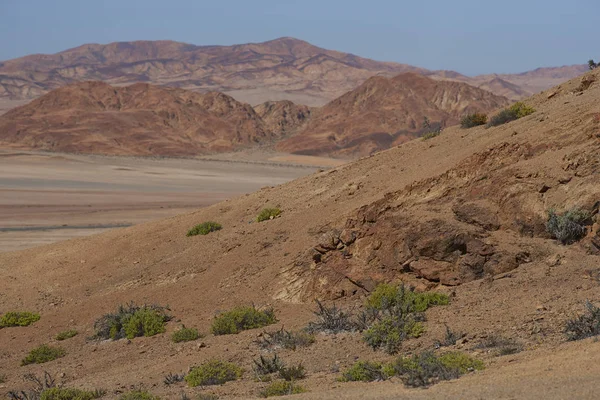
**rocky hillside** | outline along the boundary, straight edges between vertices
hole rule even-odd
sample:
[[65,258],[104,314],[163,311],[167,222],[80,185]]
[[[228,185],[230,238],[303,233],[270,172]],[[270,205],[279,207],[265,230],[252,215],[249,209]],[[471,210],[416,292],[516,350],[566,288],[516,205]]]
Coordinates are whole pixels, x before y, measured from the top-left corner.
[[415,73],[404,73],[390,79],[383,77],[373,77],[357,88],[315,111],[309,123],[294,136],[281,142],[276,146],[279,150],[292,153],[317,155],[324,154],[343,156],[367,155],[379,150],[394,146],[414,138],[423,133],[423,118],[428,118],[432,126],[449,126],[457,124],[463,115],[476,112],[489,113],[508,104],[507,99],[463,83],[434,80]]
[[260,117],[250,105],[243,104],[224,94],[215,92],[201,94],[179,89],[155,86],[141,83],[125,87],[113,87],[103,82],[83,82],[57,89],[23,106],[14,109],[0,117],[0,143],[5,147],[33,149],[64,152],[127,155],[146,155],[181,156],[226,151],[275,139],[278,134],[267,128]]
[[[355,88],[372,76],[381,75],[389,77],[408,71],[426,74],[434,78],[455,80],[496,90],[490,82],[498,78],[516,86],[504,85],[496,94],[515,99],[543,90],[583,73],[587,67],[583,65],[554,68],[544,68],[520,74],[489,75],[469,77],[450,71],[431,71],[404,64],[374,61],[350,54],[320,48],[295,38],[281,38],[272,41],[229,46],[200,46],[169,41],[149,41],[121,42],[106,44],[87,44],[51,55],[38,54],[0,62],[0,99],[14,101],[14,107],[19,100],[35,98],[64,85],[87,80],[99,80],[118,85],[126,85],[138,82],[172,86],[199,91],[220,91],[231,95],[238,100],[255,105],[266,101],[287,100],[311,106],[320,106]],[[10,104],[0,104],[0,112],[9,108]]]
[[[525,100],[535,113],[496,128],[449,129],[428,141],[412,141],[355,162],[177,217],[20,252],[0,254],[0,296],[3,312],[12,310],[40,312],[42,318],[32,326],[0,329],[0,368],[6,376],[0,391],[24,388],[23,374],[46,370],[67,387],[104,388],[111,399],[132,388],[143,387],[164,398],[213,393],[225,398],[256,398],[269,383],[258,380],[252,369],[260,355],[272,358],[273,353],[265,349],[263,328],[232,335],[211,335],[186,343],[173,343],[169,336],[183,325],[208,333],[215,314],[241,304],[273,307],[278,323],[264,330],[299,330],[315,319],[313,299],[334,300],[338,307],[359,312],[366,296],[379,282],[406,282],[420,291],[433,290],[449,295],[450,303],[427,310],[419,338],[406,338],[399,353],[461,351],[483,360],[486,369],[449,383],[440,383],[427,390],[405,388],[398,379],[386,382],[340,383],[340,373],[358,360],[391,361],[395,358],[369,348],[358,331],[334,335],[319,332],[310,346],[277,350],[278,357],[290,366],[301,362],[308,376],[299,383],[309,392],[297,398],[412,398],[416,399],[481,398],[566,398],[594,399],[597,395],[600,345],[592,339],[567,343],[564,324],[584,312],[584,301],[600,304],[599,280],[600,234],[598,207],[600,196],[600,70]],[[95,320],[129,302],[168,305],[172,316],[165,333],[128,340],[91,341]],[[214,358],[235,363],[246,370],[237,380],[218,386],[190,388],[183,382],[164,383],[167,375],[185,373],[190,367]],[[577,226],[569,226],[579,240],[560,242],[545,227],[550,209],[560,213],[578,208]],[[64,348],[65,356],[40,366],[19,364],[32,348],[46,343]],[[222,229],[204,236],[186,237],[189,228],[206,221],[220,222]],[[281,216],[258,223],[254,219],[264,207],[280,207]],[[75,328],[80,334],[59,344],[54,338],[56,333]],[[459,335],[457,340],[446,341],[447,328]],[[507,341],[517,346],[511,350],[495,347]]]

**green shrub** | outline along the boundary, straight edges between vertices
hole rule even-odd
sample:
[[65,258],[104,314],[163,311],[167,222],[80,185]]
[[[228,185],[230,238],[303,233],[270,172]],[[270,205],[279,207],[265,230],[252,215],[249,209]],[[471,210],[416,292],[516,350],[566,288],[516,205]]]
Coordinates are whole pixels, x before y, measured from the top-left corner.
[[279,376],[283,379],[287,381],[294,381],[304,379],[306,376],[306,372],[304,367],[301,363],[295,366],[287,367],[284,366],[279,369]]
[[275,381],[266,388],[261,392],[261,397],[267,398],[268,397],[289,395],[293,394],[297,394],[307,392],[304,388],[291,382],[285,381]]
[[254,364],[253,368],[256,374],[260,376],[262,375],[266,375],[280,371],[284,366],[283,362],[279,358],[276,353],[272,358],[267,358],[261,355],[258,360],[253,360]]
[[288,331],[283,328],[272,332],[264,332],[258,341],[259,346],[263,348],[282,348],[291,350],[295,350],[299,347],[305,347],[309,346],[315,342],[315,337],[314,335],[304,331]]
[[356,323],[352,320],[352,314],[341,309],[334,305],[330,307],[324,306],[320,301],[316,300],[318,310],[314,312],[318,319],[309,323],[306,329],[309,333],[320,332],[331,333],[336,334],[342,332],[356,331],[357,327]]
[[244,330],[253,329],[263,327],[277,322],[273,309],[258,310],[253,306],[241,306],[227,312],[217,315],[214,320],[211,327],[211,332],[216,335],[232,334],[236,334]]
[[403,317],[388,316],[372,324],[363,334],[363,339],[368,345],[374,349],[381,349],[390,354],[396,354],[400,349],[403,341],[410,338],[418,338],[424,331],[424,327],[422,323],[409,316]]
[[474,113],[466,115],[461,118],[460,124],[462,128],[466,129],[486,124],[488,119],[486,114],[480,113]]
[[582,238],[586,235],[586,229],[585,225],[590,222],[590,214],[577,208],[573,208],[561,214],[558,214],[552,209],[548,211],[548,218],[546,224],[546,228],[552,237],[564,244],[570,244],[575,242]]
[[401,357],[389,366],[390,373],[399,376],[405,385],[413,387],[429,386],[443,380],[455,379],[470,371],[483,369],[483,363],[465,354],[457,352],[447,353],[438,357],[434,353],[426,351],[409,357]]
[[496,115],[491,118],[487,125],[488,127],[501,125],[518,119],[531,114],[536,111],[532,107],[528,106],[522,102],[517,102],[510,107],[501,111]]
[[219,223],[215,222],[208,221],[195,226],[191,229],[188,231],[187,236],[206,235],[212,232],[214,232],[222,229],[222,227]]
[[30,325],[36,322],[40,319],[40,315],[35,313],[27,312],[8,312],[0,318],[0,328],[21,326],[21,327]]
[[420,137],[424,140],[428,140],[438,136],[441,134],[441,129],[439,130],[437,130],[425,133]]
[[567,321],[565,328],[565,332],[567,336],[568,340],[572,341],[600,335],[600,308],[595,306],[589,301],[585,304],[586,312],[582,315]]
[[341,374],[343,375],[339,380],[345,382],[352,381],[359,381],[366,382],[386,380],[388,378],[381,363],[366,361],[358,361],[351,367]]
[[281,214],[281,210],[278,208],[264,208],[259,214],[256,218],[257,223],[258,222],[262,222],[268,220],[273,219],[277,217]]
[[198,330],[193,328],[187,328],[183,326],[178,330],[172,333],[172,341],[176,343],[197,340],[200,336]]
[[30,351],[30,353],[22,360],[21,365],[39,364],[51,361],[66,356],[66,351],[59,347],[53,347],[46,345],[42,345]]
[[367,308],[383,311],[398,307],[405,309],[407,313],[420,312],[426,311],[429,307],[437,305],[445,305],[449,304],[449,299],[447,295],[435,292],[416,292],[412,289],[408,289],[402,284],[398,285],[390,284],[379,284],[373,291],[368,298],[366,304]]
[[517,102],[512,105],[509,109],[510,110],[516,114],[517,118],[521,118],[529,115],[534,113],[535,109],[529,106],[522,102]]
[[107,393],[103,390],[87,391],[78,389],[70,388],[59,388],[56,387],[45,390],[41,393],[40,400],[91,400],[103,397]]
[[160,397],[152,395],[152,394],[146,391],[142,390],[135,390],[124,394],[119,397],[119,400],[160,400]]
[[67,331],[60,332],[60,333],[56,335],[55,339],[59,341],[62,341],[73,337],[77,335],[79,331],[75,330],[65,330]]
[[232,363],[215,360],[210,360],[196,367],[191,368],[185,379],[189,386],[194,387],[198,386],[219,385],[229,381],[236,380],[241,377],[243,372],[241,368]]
[[115,340],[127,337],[130,339],[140,336],[152,336],[165,331],[165,324],[172,318],[165,313],[167,308],[155,305],[147,306],[136,306],[133,302],[125,306],[120,306],[116,313],[104,315],[96,321],[94,327],[96,332],[94,336],[99,339],[111,339]]

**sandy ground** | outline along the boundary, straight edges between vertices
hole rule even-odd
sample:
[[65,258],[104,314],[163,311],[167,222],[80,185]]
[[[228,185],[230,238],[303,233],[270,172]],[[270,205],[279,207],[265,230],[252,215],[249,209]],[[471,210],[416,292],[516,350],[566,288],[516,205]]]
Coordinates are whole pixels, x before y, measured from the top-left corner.
[[111,229],[175,215],[245,193],[252,192],[262,187],[276,185],[310,173],[318,168],[332,166],[340,161],[305,157],[296,158],[273,154],[266,155],[236,153],[211,160],[177,159],[159,159],[66,155],[43,153],[0,151],[0,251],[12,251],[101,232]]

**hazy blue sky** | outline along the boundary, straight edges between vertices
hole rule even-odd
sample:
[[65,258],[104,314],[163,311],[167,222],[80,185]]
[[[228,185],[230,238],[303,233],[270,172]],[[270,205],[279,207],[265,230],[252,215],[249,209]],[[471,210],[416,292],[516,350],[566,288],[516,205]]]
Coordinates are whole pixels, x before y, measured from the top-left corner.
[[348,52],[374,59],[407,63],[431,69],[449,69],[468,74],[495,72],[520,72],[538,67],[584,63],[590,58],[600,58],[600,0],[502,0],[493,2],[482,0],[413,0],[409,2],[388,0],[304,0],[300,1],[230,0],[0,0],[0,61],[33,53],[53,53],[85,43],[106,43],[116,41],[169,39],[196,44],[232,44],[263,41],[285,36],[292,36],[326,48]]

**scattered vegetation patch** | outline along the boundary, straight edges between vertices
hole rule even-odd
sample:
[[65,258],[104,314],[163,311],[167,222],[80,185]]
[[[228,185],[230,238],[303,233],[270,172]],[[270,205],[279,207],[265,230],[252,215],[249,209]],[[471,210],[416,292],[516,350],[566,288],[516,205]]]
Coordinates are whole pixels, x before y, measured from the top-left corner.
[[438,357],[434,353],[426,351],[409,357],[399,357],[393,364],[388,367],[389,371],[400,378],[406,386],[415,387],[424,387],[429,386],[443,380],[455,379],[468,372],[483,369],[483,363],[463,353],[457,352],[447,353]]
[[191,341],[196,340],[200,337],[198,330],[194,328],[187,328],[183,326],[178,330],[172,333],[172,341],[176,343]]
[[242,306],[216,316],[211,327],[211,332],[216,335],[232,334],[236,334],[244,330],[259,328],[273,324],[277,322],[273,309],[259,310],[252,306]]
[[451,330],[448,325],[446,325],[445,338],[441,341],[437,341],[436,343],[437,347],[442,347],[451,346],[455,345],[457,341],[461,339],[464,335],[463,333],[457,332]]
[[160,400],[160,397],[152,395],[152,394],[147,391],[143,390],[135,390],[124,394],[119,397],[119,400]]
[[284,367],[284,363],[280,359],[276,353],[272,358],[267,358],[261,355],[258,359],[253,360],[254,364],[253,369],[258,376],[262,376],[267,375],[278,372]]
[[482,113],[472,113],[474,114],[469,114],[462,117],[460,123],[461,128],[466,129],[486,124],[488,120],[487,115]]
[[317,321],[310,322],[306,329],[310,333],[321,332],[337,334],[338,333],[348,331],[355,331],[357,328],[356,324],[352,320],[352,312],[347,312],[336,306],[327,307],[317,300],[318,310],[313,313],[317,316]]
[[229,381],[236,380],[241,377],[243,372],[241,368],[232,363],[215,360],[210,360],[200,365],[192,368],[184,380],[192,387],[200,386],[219,385]]
[[265,208],[261,210],[256,219],[257,222],[262,222],[268,220],[273,219],[277,217],[281,214],[281,210],[278,208]]
[[202,223],[195,226],[187,232],[187,236],[206,235],[212,232],[214,232],[222,229],[222,225],[216,222],[208,221]]
[[573,208],[558,215],[554,209],[549,209],[546,225],[546,229],[549,234],[563,244],[571,244],[579,240],[585,236],[587,231],[586,226],[590,221],[590,214],[583,210],[577,208]]
[[364,382],[381,381],[387,379],[388,375],[384,372],[384,368],[382,364],[377,362],[363,361],[359,361],[343,372],[340,381],[346,382],[353,381],[360,381]]
[[513,339],[507,338],[497,335],[491,335],[480,342],[475,348],[478,349],[482,349],[494,351],[497,356],[501,356],[519,353],[523,350],[523,346],[519,343]]
[[431,123],[428,117],[424,117],[422,127],[425,133],[421,136],[423,140],[428,140],[437,136],[441,134],[442,130],[442,128],[441,124],[431,124]]
[[294,381],[304,379],[306,376],[306,371],[303,365],[301,363],[297,365],[289,367],[281,367],[279,370],[279,376],[283,379],[287,381]]
[[283,328],[270,332],[264,332],[258,341],[259,346],[263,348],[282,348],[296,351],[295,350],[300,347],[305,347],[309,346],[315,342],[315,337],[314,335],[304,331],[288,331]]
[[274,381],[266,388],[260,393],[261,397],[267,398],[268,397],[289,395],[293,394],[297,394],[307,392],[302,386],[297,385],[292,382],[286,381]]
[[398,352],[403,341],[411,337],[415,338],[420,336],[425,330],[423,322],[425,318],[423,312],[433,305],[446,305],[449,301],[448,296],[434,292],[418,293],[402,285],[381,284],[373,291],[367,300],[365,309],[360,318],[359,323],[364,330],[363,337],[364,341],[374,349],[381,349],[390,354],[394,354]]
[[30,325],[36,322],[40,319],[40,315],[35,313],[29,312],[6,312],[0,319],[0,328],[12,327],[16,327],[20,326],[22,327]]
[[518,119],[534,113],[535,109],[529,106],[522,102],[517,102],[508,108],[501,111],[497,114],[491,118],[487,125],[489,127],[501,125]]
[[76,330],[67,330],[62,332],[61,332],[55,336],[55,339],[59,341],[67,340],[68,339],[72,338],[78,334],[78,331]]
[[138,306],[133,303],[124,306],[120,305],[116,313],[107,314],[98,319],[94,324],[95,332],[94,337],[100,339],[111,339],[115,340],[125,338],[131,339],[141,336],[151,336],[165,332],[165,325],[171,318],[166,312],[167,308],[155,305],[150,305]]
[[177,374],[169,373],[169,374],[165,376],[163,381],[165,385],[169,386],[183,381],[185,379],[185,375],[183,374]]
[[565,332],[569,341],[579,340],[600,335],[600,308],[587,301],[585,305],[585,313],[582,315],[567,321],[565,328]]
[[71,388],[60,388],[54,387],[46,390],[41,393],[40,400],[90,400],[97,399],[103,397],[107,392],[103,390],[99,390],[89,391]]
[[41,377],[37,376],[36,374],[30,373],[24,375],[23,377],[24,381],[32,383],[34,386],[34,388],[28,392],[24,391],[8,391],[8,398],[12,400],[38,400],[40,397],[42,392],[49,389],[56,387],[55,378],[51,374],[46,371],[44,371]]
[[46,345],[42,345],[30,351],[30,353],[22,360],[21,365],[40,364],[48,362],[66,356],[66,351],[59,347],[54,347]]

